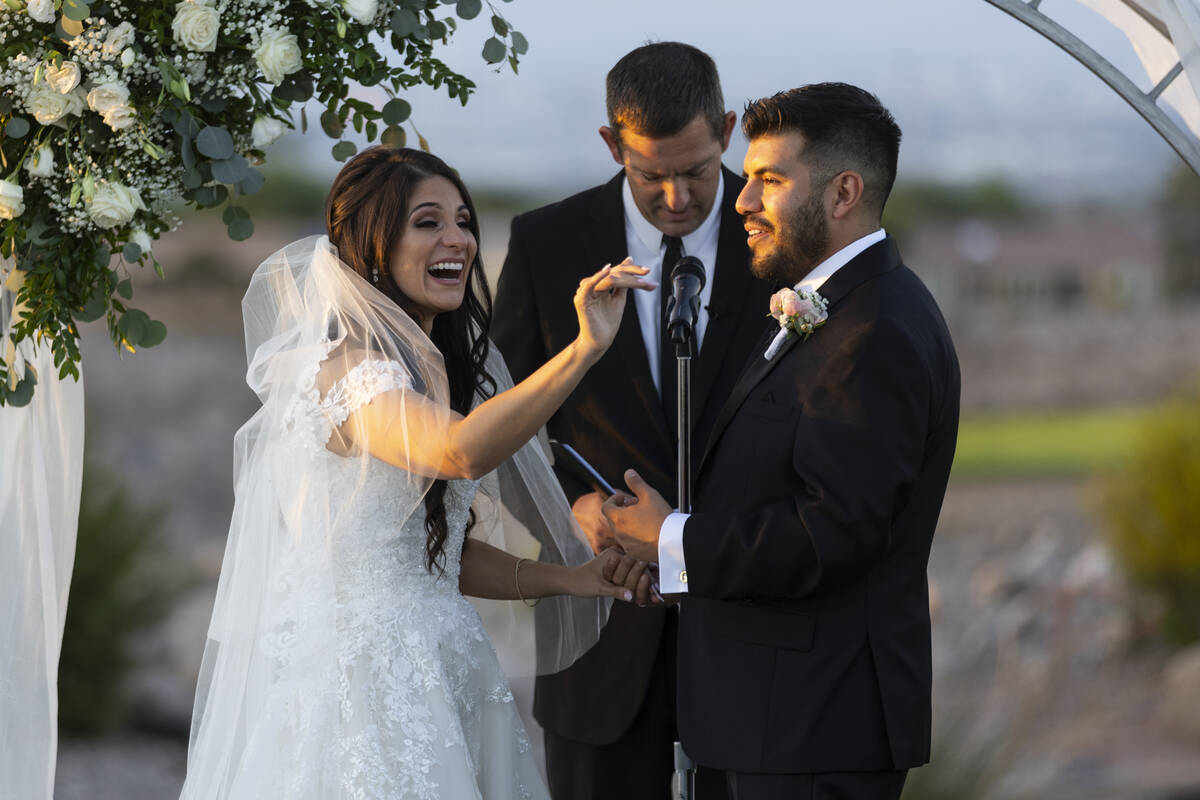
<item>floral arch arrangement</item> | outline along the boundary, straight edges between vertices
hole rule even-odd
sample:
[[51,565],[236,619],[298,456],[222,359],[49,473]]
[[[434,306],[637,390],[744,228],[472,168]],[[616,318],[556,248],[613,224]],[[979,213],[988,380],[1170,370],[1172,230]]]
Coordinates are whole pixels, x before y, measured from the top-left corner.
[[[0,351],[0,406],[29,404],[38,378],[16,346],[25,339],[51,347],[60,378],[79,377],[78,322],[105,319],[114,344],[133,350],[163,342],[166,326],[131,305],[130,266],[151,264],[161,277],[164,271],[152,253],[152,241],[179,224],[172,210],[181,204],[220,210],[231,239],[251,237],[254,223],[238,199],[261,189],[266,148],[291,127],[308,127],[303,104],[314,98],[323,107],[318,124],[334,140],[333,157],[345,161],[357,148],[342,137],[349,126],[371,141],[404,144],[411,107],[401,94],[419,83],[442,89],[465,105],[475,85],[434,56],[462,20],[474,19],[483,12],[484,0],[129,0],[0,0],[0,254],[5,258],[0,279],[12,297],[11,332]],[[527,40],[488,2],[492,29],[482,48],[483,61],[516,69]],[[380,107],[351,95],[352,85],[380,87],[389,99]]]

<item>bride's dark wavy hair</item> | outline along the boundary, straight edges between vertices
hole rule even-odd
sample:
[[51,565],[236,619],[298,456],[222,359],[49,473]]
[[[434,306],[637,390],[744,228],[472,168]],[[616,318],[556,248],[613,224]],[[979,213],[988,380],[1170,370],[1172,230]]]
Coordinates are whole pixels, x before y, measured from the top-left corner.
[[[415,149],[376,145],[354,156],[337,174],[327,198],[325,212],[327,232],[342,261],[375,286],[420,323],[420,312],[390,277],[390,260],[406,228],[410,199],[419,182],[438,175],[450,181],[459,192],[469,212],[468,227],[477,242],[476,256],[470,265],[463,303],[456,310],[435,315],[430,338],[444,356],[452,409],[464,415],[470,411],[475,394],[485,397],[495,393],[496,383],[485,367],[489,349],[488,336],[492,314],[492,300],[479,253],[480,231],[475,206],[459,174],[437,156]],[[446,480],[436,480],[425,496],[426,569],[444,574],[445,562],[444,546],[449,533],[445,507]],[[372,268],[377,269],[378,281],[372,281]],[[476,521],[472,510],[468,530]]]

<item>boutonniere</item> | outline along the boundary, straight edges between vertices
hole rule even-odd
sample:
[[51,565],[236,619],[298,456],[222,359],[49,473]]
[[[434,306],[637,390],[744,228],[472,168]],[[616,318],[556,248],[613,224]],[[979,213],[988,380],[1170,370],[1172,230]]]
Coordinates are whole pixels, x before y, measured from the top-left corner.
[[768,360],[772,359],[779,351],[785,341],[792,335],[800,336],[802,342],[827,321],[827,300],[815,291],[804,289],[796,290],[785,288],[771,296],[769,315],[776,319],[781,329],[770,344],[763,356]]

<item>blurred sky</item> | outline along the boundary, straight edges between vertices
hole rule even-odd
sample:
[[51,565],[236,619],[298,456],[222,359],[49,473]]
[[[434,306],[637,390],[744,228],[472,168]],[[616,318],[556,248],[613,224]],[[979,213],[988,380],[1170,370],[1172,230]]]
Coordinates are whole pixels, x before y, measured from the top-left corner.
[[[479,84],[467,107],[423,87],[407,95],[415,109],[413,119],[434,150],[462,172],[469,186],[555,197],[605,180],[616,169],[595,130],[604,122],[604,74],[622,54],[646,41],[675,39],[694,44],[713,56],[721,73],[727,106],[740,112],[746,100],[809,82],[840,79],[874,91],[896,116],[905,134],[901,151],[900,176],[957,182],[999,175],[1044,199],[1144,203],[1157,189],[1164,175],[1184,163],[1120,97],[1080,64],[1038,34],[982,0],[738,0],[608,0],[584,3],[571,0],[496,0],[495,5],[531,42],[518,74],[490,69],[480,58],[481,43],[492,33],[487,11],[462,25],[440,57]],[[1044,0],[1040,10],[1065,23],[1147,90],[1149,81],[1122,33],[1072,0]],[[311,127],[307,137],[291,136],[279,155],[332,177],[339,165],[327,154],[332,142]],[[746,144],[737,134],[725,162],[739,171]]]

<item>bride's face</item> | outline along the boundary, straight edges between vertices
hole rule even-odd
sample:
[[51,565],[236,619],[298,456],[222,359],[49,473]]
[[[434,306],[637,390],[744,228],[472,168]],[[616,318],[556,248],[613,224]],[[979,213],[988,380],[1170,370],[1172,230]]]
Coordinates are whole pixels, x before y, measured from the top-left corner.
[[415,306],[422,320],[422,326],[428,334],[436,313],[454,310],[461,305],[477,249],[477,242],[469,227],[470,213],[456,187],[444,177],[436,176],[425,179],[416,185],[412,194],[404,230],[391,258],[390,270],[392,279]]

